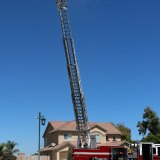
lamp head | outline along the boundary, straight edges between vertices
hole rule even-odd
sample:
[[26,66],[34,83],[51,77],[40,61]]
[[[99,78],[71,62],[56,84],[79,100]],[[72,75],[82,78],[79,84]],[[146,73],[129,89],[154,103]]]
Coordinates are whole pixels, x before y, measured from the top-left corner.
[[45,125],[46,119],[44,116],[44,114],[41,118],[41,124],[44,125]]

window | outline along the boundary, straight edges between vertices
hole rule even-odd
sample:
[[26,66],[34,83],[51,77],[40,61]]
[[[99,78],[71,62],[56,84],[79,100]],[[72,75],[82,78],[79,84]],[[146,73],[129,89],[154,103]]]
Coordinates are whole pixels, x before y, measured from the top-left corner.
[[113,141],[116,141],[116,137],[114,135],[113,137]]
[[158,156],[160,156],[160,147],[158,147]]
[[114,160],[127,160],[128,159],[127,156],[127,149],[125,148],[112,148],[111,152],[112,158]]
[[96,143],[100,143],[100,134],[95,134],[96,139]]
[[70,134],[64,134],[64,139],[68,141],[70,141],[72,139],[72,135]]
[[153,147],[153,154],[156,154],[156,149],[157,148]]
[[47,138],[44,138],[44,146],[47,146]]
[[109,141],[109,138],[107,134],[106,137],[106,141]]

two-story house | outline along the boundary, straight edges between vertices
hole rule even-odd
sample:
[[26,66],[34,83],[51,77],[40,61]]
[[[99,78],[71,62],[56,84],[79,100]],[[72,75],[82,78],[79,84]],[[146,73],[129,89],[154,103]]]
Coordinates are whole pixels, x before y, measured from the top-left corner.
[[[41,149],[41,155],[49,155],[51,159],[52,160],[66,160],[68,155],[68,149],[76,147],[78,135],[76,129],[76,125],[75,121],[63,122],[62,122],[50,121],[47,126],[43,136],[44,140],[44,148]],[[96,137],[96,141],[97,145],[109,145],[114,146],[127,145],[125,141],[121,141],[121,132],[111,123],[104,123],[90,122],[89,125],[91,134],[94,134]]]

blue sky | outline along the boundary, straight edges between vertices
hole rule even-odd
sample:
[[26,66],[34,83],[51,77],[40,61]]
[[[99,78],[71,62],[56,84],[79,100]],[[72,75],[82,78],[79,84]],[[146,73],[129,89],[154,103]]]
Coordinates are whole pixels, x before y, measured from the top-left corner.
[[[160,57],[160,1],[156,0],[152,1],[148,0],[120,0],[94,0],[90,1],[84,0],[69,0],[69,12],[72,29],[84,92],[86,100],[88,113],[90,121],[105,122],[123,123],[131,129],[133,139],[140,139],[136,126],[137,122],[141,119],[145,106],[150,106],[160,115],[159,106],[160,108],[160,76],[159,71],[160,65],[159,61]],[[53,120],[65,121],[74,119],[70,94],[70,90],[67,72],[60,25],[56,5],[54,0],[50,0],[46,1],[42,0],[1,0],[0,5],[0,105],[1,109],[0,124],[0,142],[5,142],[8,140],[12,140],[18,143],[18,148],[23,152],[29,154],[36,153],[38,146],[38,122],[35,118],[39,111],[47,117],[47,122]],[[42,126],[42,134],[45,127]]]

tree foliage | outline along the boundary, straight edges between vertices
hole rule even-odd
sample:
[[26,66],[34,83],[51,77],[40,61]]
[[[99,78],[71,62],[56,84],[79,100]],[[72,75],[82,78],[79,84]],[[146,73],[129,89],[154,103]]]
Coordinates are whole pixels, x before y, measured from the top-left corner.
[[13,141],[8,141],[5,143],[1,143],[0,146],[0,160],[16,160],[16,158],[15,154],[19,152],[19,150],[15,148],[17,145],[18,144]]
[[122,123],[117,123],[119,124],[115,124],[116,128],[122,133],[121,139],[124,140],[128,141],[129,142],[133,141],[131,139],[131,130]]
[[150,141],[156,143],[160,143],[160,121],[159,117],[158,117],[156,112],[153,111],[150,107],[146,107],[144,110],[143,117],[142,116],[143,120],[142,121],[138,121],[137,126],[139,133],[139,134],[143,136],[142,142],[143,141]]
[[3,144],[0,144],[0,160],[2,156],[3,158],[3,148],[4,148]]

